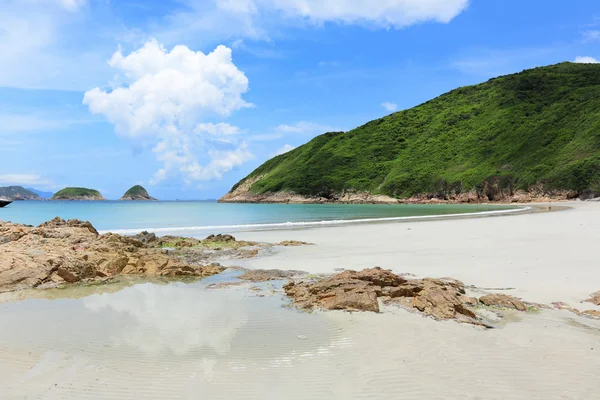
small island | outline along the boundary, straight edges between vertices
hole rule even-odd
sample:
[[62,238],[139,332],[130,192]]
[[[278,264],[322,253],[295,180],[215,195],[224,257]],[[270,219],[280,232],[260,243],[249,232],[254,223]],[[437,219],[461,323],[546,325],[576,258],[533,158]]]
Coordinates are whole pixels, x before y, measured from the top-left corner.
[[83,188],[75,187],[68,187],[61,190],[54,194],[51,200],[86,200],[90,201],[105,200],[105,199],[99,191],[92,189]]
[[120,199],[122,201],[157,201],[157,199],[150,196],[146,189],[140,185],[136,185],[129,189]]

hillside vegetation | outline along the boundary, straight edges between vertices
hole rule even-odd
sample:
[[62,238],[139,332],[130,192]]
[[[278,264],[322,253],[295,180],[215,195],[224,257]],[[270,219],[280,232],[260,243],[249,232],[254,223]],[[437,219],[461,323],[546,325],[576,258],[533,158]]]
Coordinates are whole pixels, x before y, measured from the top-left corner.
[[5,187],[0,187],[0,198],[11,200],[40,200],[40,197],[35,193],[31,191],[20,186],[7,186]]
[[54,200],[104,200],[104,199],[100,192],[96,190],[92,189],[83,188],[75,187],[69,187],[56,192],[52,198]]
[[151,197],[145,188],[139,185],[136,185],[131,188],[122,196],[120,200],[156,200],[155,198]]
[[569,191],[571,196],[590,196],[600,193],[600,65],[564,63],[535,69],[494,79],[482,84],[457,89],[419,106],[378,119],[348,132],[327,133],[294,150],[269,160],[234,187],[239,195],[244,190],[250,195],[284,192],[307,196],[334,198],[342,193],[360,191],[400,198],[428,195],[444,198],[468,191],[476,191],[492,200],[500,194],[518,190]]

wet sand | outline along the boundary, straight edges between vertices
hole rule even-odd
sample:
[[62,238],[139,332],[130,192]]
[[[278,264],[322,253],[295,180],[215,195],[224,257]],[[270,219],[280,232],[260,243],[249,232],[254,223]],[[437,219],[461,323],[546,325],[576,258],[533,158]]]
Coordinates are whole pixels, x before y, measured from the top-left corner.
[[[510,312],[493,330],[448,321],[440,322],[388,306],[382,314],[330,312],[302,313],[290,308],[277,290],[279,283],[262,284],[260,293],[241,287],[215,290],[207,287],[212,283],[226,281],[231,277],[215,276],[197,283],[133,284],[113,293],[95,293],[99,288],[65,290],[51,299],[29,299],[0,305],[0,399],[139,399],[254,399],[589,399],[598,397],[600,364],[600,321],[580,317],[566,311],[547,310],[525,313]],[[237,237],[275,242],[282,238],[314,242],[316,246],[281,249],[280,253],[248,261],[250,267],[304,270],[313,273],[333,272],[337,268],[359,269],[376,265],[402,272],[435,277],[451,276],[483,288],[515,288],[504,292],[538,302],[563,301],[588,310],[596,307],[579,302],[600,288],[600,274],[595,257],[600,221],[600,203],[575,203],[569,211],[482,219],[362,225],[306,230],[244,233]]]

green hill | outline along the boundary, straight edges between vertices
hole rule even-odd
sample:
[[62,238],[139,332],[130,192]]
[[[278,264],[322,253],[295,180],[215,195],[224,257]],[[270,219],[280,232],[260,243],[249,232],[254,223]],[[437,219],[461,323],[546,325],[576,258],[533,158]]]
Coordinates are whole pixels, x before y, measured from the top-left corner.
[[145,200],[146,201],[155,201],[156,199],[150,196],[146,189],[140,185],[136,185],[131,188],[122,196],[120,200],[137,201]]
[[416,196],[444,198],[455,198],[468,191],[483,199],[497,200],[520,191],[535,191],[541,194],[562,192],[565,196],[589,197],[600,193],[600,65],[563,63],[557,65],[533,69],[494,79],[482,84],[457,89],[419,106],[378,119],[348,132],[327,133],[294,150],[269,160],[236,185],[222,201],[242,201],[267,200],[276,193],[292,193],[306,197],[320,197],[335,199],[347,192],[366,192],[400,198]]
[[74,187],[70,187],[63,189],[53,195],[52,200],[105,200],[99,191],[91,189]]
[[4,187],[0,187],[0,198],[11,200],[40,200],[40,197],[35,193],[20,186],[8,186]]

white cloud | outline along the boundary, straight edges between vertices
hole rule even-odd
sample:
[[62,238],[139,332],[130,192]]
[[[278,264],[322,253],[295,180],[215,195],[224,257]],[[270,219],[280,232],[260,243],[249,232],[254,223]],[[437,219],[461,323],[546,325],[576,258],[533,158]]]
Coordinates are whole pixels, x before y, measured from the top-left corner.
[[206,133],[212,135],[226,135],[224,136],[231,135],[236,135],[240,133],[240,129],[238,127],[225,123],[220,123],[216,124],[210,123],[201,123],[196,126],[195,132],[199,134]]
[[[355,0],[255,0],[257,7],[272,8],[282,12],[285,16],[293,18],[303,18],[315,23],[334,22],[350,24],[355,23],[371,23],[379,26],[400,28],[422,22],[433,21],[447,23],[467,8],[469,0],[379,0],[375,1]],[[221,0],[230,4],[236,0]],[[239,0],[239,2],[248,3],[248,0]]]
[[576,63],[589,64],[596,64],[600,63],[600,61],[592,57],[586,56],[585,57],[579,56],[581,57],[575,57],[577,58],[573,61]]
[[[155,175],[152,182],[157,183],[178,172],[189,183],[193,181],[219,179],[226,172],[250,159],[252,156],[243,142],[239,143],[229,138],[240,131],[237,127],[224,123],[209,123],[206,119],[229,117],[234,111],[253,106],[241,97],[248,89],[248,79],[232,62],[231,50],[223,45],[208,54],[192,51],[188,47],[180,45],[169,51],[152,38],[139,49],[125,56],[120,49],[112,57],[109,64],[122,73],[127,84],[109,92],[96,88],[85,93],[83,103],[87,105],[92,113],[105,116],[115,127],[117,134],[127,139],[152,145],[157,158],[164,165]],[[206,161],[204,166],[199,163],[200,157]]]
[[297,147],[287,144],[285,144],[285,145],[278,149],[273,155],[274,156],[276,156],[284,154],[290,151],[295,149]]
[[37,174],[7,174],[3,175],[0,175],[0,185],[9,185],[32,186],[43,186],[45,187],[53,185],[51,181],[42,177],[41,175]]
[[398,109],[398,105],[394,103],[389,102],[385,102],[380,105],[384,108],[384,109],[390,112],[393,112],[397,110]]
[[243,46],[243,42],[236,40],[242,37],[253,39],[270,41],[269,32],[276,31],[282,26],[331,23],[366,25],[385,28],[401,28],[428,21],[444,23],[448,23],[468,7],[469,0],[212,0],[185,0],[186,9],[175,12],[167,17],[163,25],[155,28],[153,34],[165,43],[173,43],[195,38],[219,38],[220,40],[233,39],[236,46]]

